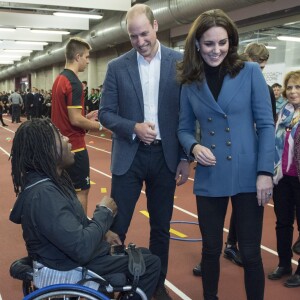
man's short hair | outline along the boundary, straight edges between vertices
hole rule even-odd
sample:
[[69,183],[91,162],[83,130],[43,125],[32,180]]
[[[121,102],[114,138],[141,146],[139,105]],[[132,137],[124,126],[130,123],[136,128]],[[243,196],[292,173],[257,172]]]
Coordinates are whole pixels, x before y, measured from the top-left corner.
[[279,87],[277,88],[282,88],[282,84],[281,86],[279,83],[275,83],[270,87],[274,88]]
[[140,3],[137,3],[129,10],[128,11],[125,18],[126,22],[126,24],[128,23],[128,19],[134,16],[139,15],[145,14],[147,18],[152,26],[153,28],[155,18],[152,10],[148,5]]
[[92,49],[89,43],[82,39],[78,37],[73,37],[71,38],[70,38],[66,46],[65,56],[67,61],[73,61],[75,58],[77,54],[79,54],[81,57],[86,49],[90,50]]
[[261,63],[268,60],[269,58],[269,52],[265,45],[260,43],[251,43],[246,46],[244,53],[246,53],[251,60],[256,62]]

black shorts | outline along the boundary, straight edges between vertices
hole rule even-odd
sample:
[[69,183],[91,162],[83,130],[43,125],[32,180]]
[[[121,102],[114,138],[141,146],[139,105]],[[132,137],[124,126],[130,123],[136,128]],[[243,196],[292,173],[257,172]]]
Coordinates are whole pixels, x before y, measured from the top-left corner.
[[75,160],[74,164],[69,168],[68,167],[67,171],[73,183],[76,192],[83,190],[86,190],[90,188],[90,177],[89,158],[88,153],[86,149],[85,149],[81,151],[75,152],[75,157],[74,155]]

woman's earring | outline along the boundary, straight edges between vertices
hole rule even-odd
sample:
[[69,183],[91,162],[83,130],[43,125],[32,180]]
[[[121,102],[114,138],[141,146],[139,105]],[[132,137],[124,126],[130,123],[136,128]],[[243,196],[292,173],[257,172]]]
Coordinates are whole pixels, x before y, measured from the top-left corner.
[[200,50],[200,45],[198,41],[199,40],[195,40],[195,45],[198,53]]

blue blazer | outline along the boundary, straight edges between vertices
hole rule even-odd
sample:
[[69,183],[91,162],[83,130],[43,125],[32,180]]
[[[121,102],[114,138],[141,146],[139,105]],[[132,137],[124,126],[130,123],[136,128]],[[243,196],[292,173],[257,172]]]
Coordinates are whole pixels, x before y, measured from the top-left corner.
[[[105,79],[103,85],[103,89],[99,113],[99,119],[101,124],[113,132],[111,170],[114,175],[122,175],[126,173],[130,167],[132,163],[139,146],[139,142],[137,138],[133,139],[134,127],[137,122],[144,122],[144,106],[142,89],[138,67],[136,50],[132,50],[113,60],[109,63]],[[176,80],[176,62],[182,59],[182,54],[178,52],[161,45],[161,68],[159,88],[158,111],[158,119],[162,142],[163,151],[167,165],[171,172],[175,172],[181,155],[184,155],[179,143],[177,135],[179,112],[180,86]]]
[[216,157],[216,165],[207,167],[197,164],[194,185],[194,193],[197,195],[214,197],[231,196],[239,193],[256,192],[256,181],[258,171],[273,173],[274,169],[274,151],[275,147],[274,124],[271,106],[270,96],[266,82],[257,63],[246,62],[244,67],[234,79],[226,74],[217,102],[214,98],[206,82],[199,84],[195,83],[182,86],[180,116],[178,137],[186,152],[190,153],[191,146],[197,142],[195,138],[195,120],[199,120],[201,140],[200,144],[210,149]]

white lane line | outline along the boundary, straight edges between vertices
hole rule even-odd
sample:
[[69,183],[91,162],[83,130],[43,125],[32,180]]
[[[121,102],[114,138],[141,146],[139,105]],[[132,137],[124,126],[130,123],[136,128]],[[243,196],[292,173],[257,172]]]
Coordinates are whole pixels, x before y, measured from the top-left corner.
[[[6,155],[10,156],[10,153],[9,153],[4,149],[1,147],[0,146],[0,150],[6,154]],[[1,299],[0,298],[0,300],[1,300]]]
[[15,131],[10,129],[7,127],[0,127],[1,128],[12,133],[15,133]]
[[99,170],[92,167],[90,167],[90,169],[100,174],[101,174],[106,177],[111,178],[112,178],[112,176],[105,173]]
[[94,150],[103,152],[109,154],[111,154],[111,152],[106,150],[102,149],[92,146],[91,146],[87,144],[85,145],[88,147],[94,149]]
[[185,300],[193,300],[185,294],[169,281],[166,278],[165,280],[165,285],[170,289],[182,299]]
[[87,135],[94,138],[101,139],[109,141],[112,141],[111,138],[106,138],[102,136],[99,136],[88,133]]

